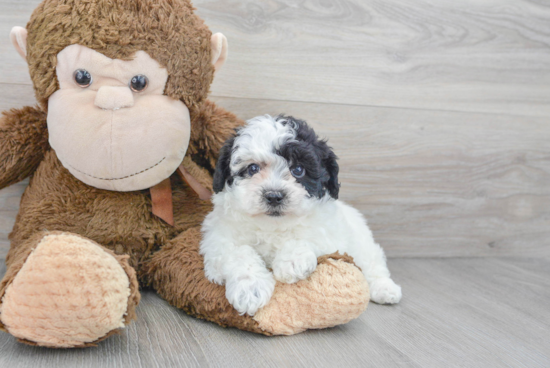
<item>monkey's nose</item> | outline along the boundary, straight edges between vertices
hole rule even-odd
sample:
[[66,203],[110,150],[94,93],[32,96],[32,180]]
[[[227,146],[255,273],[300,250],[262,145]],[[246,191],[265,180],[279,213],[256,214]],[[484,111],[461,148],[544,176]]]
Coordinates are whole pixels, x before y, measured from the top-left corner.
[[98,107],[104,109],[110,110],[114,110],[126,107],[131,107],[134,103],[133,95],[131,91],[128,87],[118,86],[103,86],[98,89],[94,104]]

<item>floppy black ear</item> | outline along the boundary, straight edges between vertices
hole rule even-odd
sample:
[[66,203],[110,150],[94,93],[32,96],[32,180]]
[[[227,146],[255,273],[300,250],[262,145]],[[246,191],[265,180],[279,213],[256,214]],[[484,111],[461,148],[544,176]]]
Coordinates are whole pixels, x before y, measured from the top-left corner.
[[326,184],[326,187],[330,194],[334,199],[338,199],[340,185],[338,182],[338,178],[339,166],[337,162],[337,157],[332,150],[330,150],[327,157],[322,161],[329,175],[329,179]]
[[230,163],[235,137],[232,137],[226,141],[224,145],[221,149],[214,174],[213,181],[213,189],[215,193],[222,191],[224,187],[226,182],[231,176],[230,167]]

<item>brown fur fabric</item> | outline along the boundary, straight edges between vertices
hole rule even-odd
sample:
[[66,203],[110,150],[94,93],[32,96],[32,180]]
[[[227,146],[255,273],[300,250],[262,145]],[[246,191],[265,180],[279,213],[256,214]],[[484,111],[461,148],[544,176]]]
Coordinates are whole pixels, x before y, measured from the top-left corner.
[[67,46],[74,44],[86,46],[108,57],[129,60],[136,51],[143,50],[153,57],[168,71],[169,77],[164,93],[172,98],[182,100],[190,110],[195,109],[206,99],[213,77],[214,69],[211,64],[210,47],[211,33],[202,20],[193,13],[193,8],[189,1],[179,0],[98,0],[90,1],[68,0],[45,0],[35,9],[27,26],[28,33],[27,46],[27,60],[37,99],[43,109],[47,111],[47,100],[58,88],[58,82],[55,75],[56,55]]
[[45,153],[49,149],[47,128],[46,123],[46,114],[42,111],[33,107],[25,107],[21,109],[12,109],[6,112],[0,118],[0,135],[1,139],[0,148],[0,189],[20,181],[27,177],[37,168]]
[[149,191],[121,192],[108,191],[90,187],[73,177],[61,164],[53,151],[49,151],[33,177],[22,199],[20,210],[13,231],[10,235],[12,245],[8,257],[26,240],[43,229],[56,230],[78,234],[95,241],[118,254],[129,254],[131,267],[136,267],[161,246],[182,232],[192,227],[200,226],[205,214],[211,210],[210,203],[199,199],[194,191],[190,188],[176,175],[171,176],[172,183],[175,227],[171,227],[151,213],[151,200]]
[[[235,135],[235,129],[239,126],[244,124],[244,121],[240,120],[233,114],[216,106],[213,102],[207,100],[197,114],[192,117],[191,126],[191,142],[188,149],[188,153],[194,158],[197,157],[198,164],[204,167],[211,169],[212,173],[217,161],[219,151],[229,136]],[[228,122],[238,122],[238,124],[225,124]]]

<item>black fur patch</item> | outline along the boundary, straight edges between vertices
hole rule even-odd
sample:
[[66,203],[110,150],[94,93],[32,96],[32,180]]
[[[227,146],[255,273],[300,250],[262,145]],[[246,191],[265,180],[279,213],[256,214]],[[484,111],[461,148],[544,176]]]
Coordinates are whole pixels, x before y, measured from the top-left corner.
[[209,160],[206,157],[206,151],[201,149],[196,150],[199,151],[196,153],[191,155],[191,158],[193,162],[200,166],[204,168],[212,175],[214,174],[214,169],[211,165]]
[[339,169],[336,156],[325,140],[320,140],[314,131],[305,121],[293,118],[292,116],[286,116],[280,115],[277,119],[281,118],[286,120],[285,124],[290,124],[296,129],[296,141],[292,141],[287,143],[279,149],[276,153],[285,158],[290,165],[290,169],[300,165],[304,167],[306,171],[304,177],[296,179],[307,191],[312,196],[320,198],[324,196],[327,190],[332,198],[337,199],[339,191],[338,174]]
[[224,145],[221,149],[214,174],[213,181],[213,189],[215,193],[221,192],[226,184],[231,185],[233,181],[231,174],[230,167],[230,163],[235,137],[232,137],[226,141]]

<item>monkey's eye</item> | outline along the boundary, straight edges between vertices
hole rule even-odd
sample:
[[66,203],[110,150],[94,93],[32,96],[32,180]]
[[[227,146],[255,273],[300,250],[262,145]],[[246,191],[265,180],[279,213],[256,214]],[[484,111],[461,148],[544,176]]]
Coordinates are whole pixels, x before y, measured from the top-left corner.
[[257,164],[252,164],[248,166],[248,170],[247,170],[249,175],[252,176],[259,172],[260,170],[260,166]]
[[92,83],[92,78],[91,74],[87,71],[83,69],[77,69],[74,73],[74,79],[77,84],[81,87],[84,88],[89,87]]
[[298,165],[292,169],[291,170],[292,175],[297,178],[302,178],[305,174],[306,171],[305,170],[301,165]]
[[132,78],[130,82],[130,87],[132,91],[137,92],[141,92],[147,88],[148,84],[148,78],[144,75],[137,75],[133,77]]

